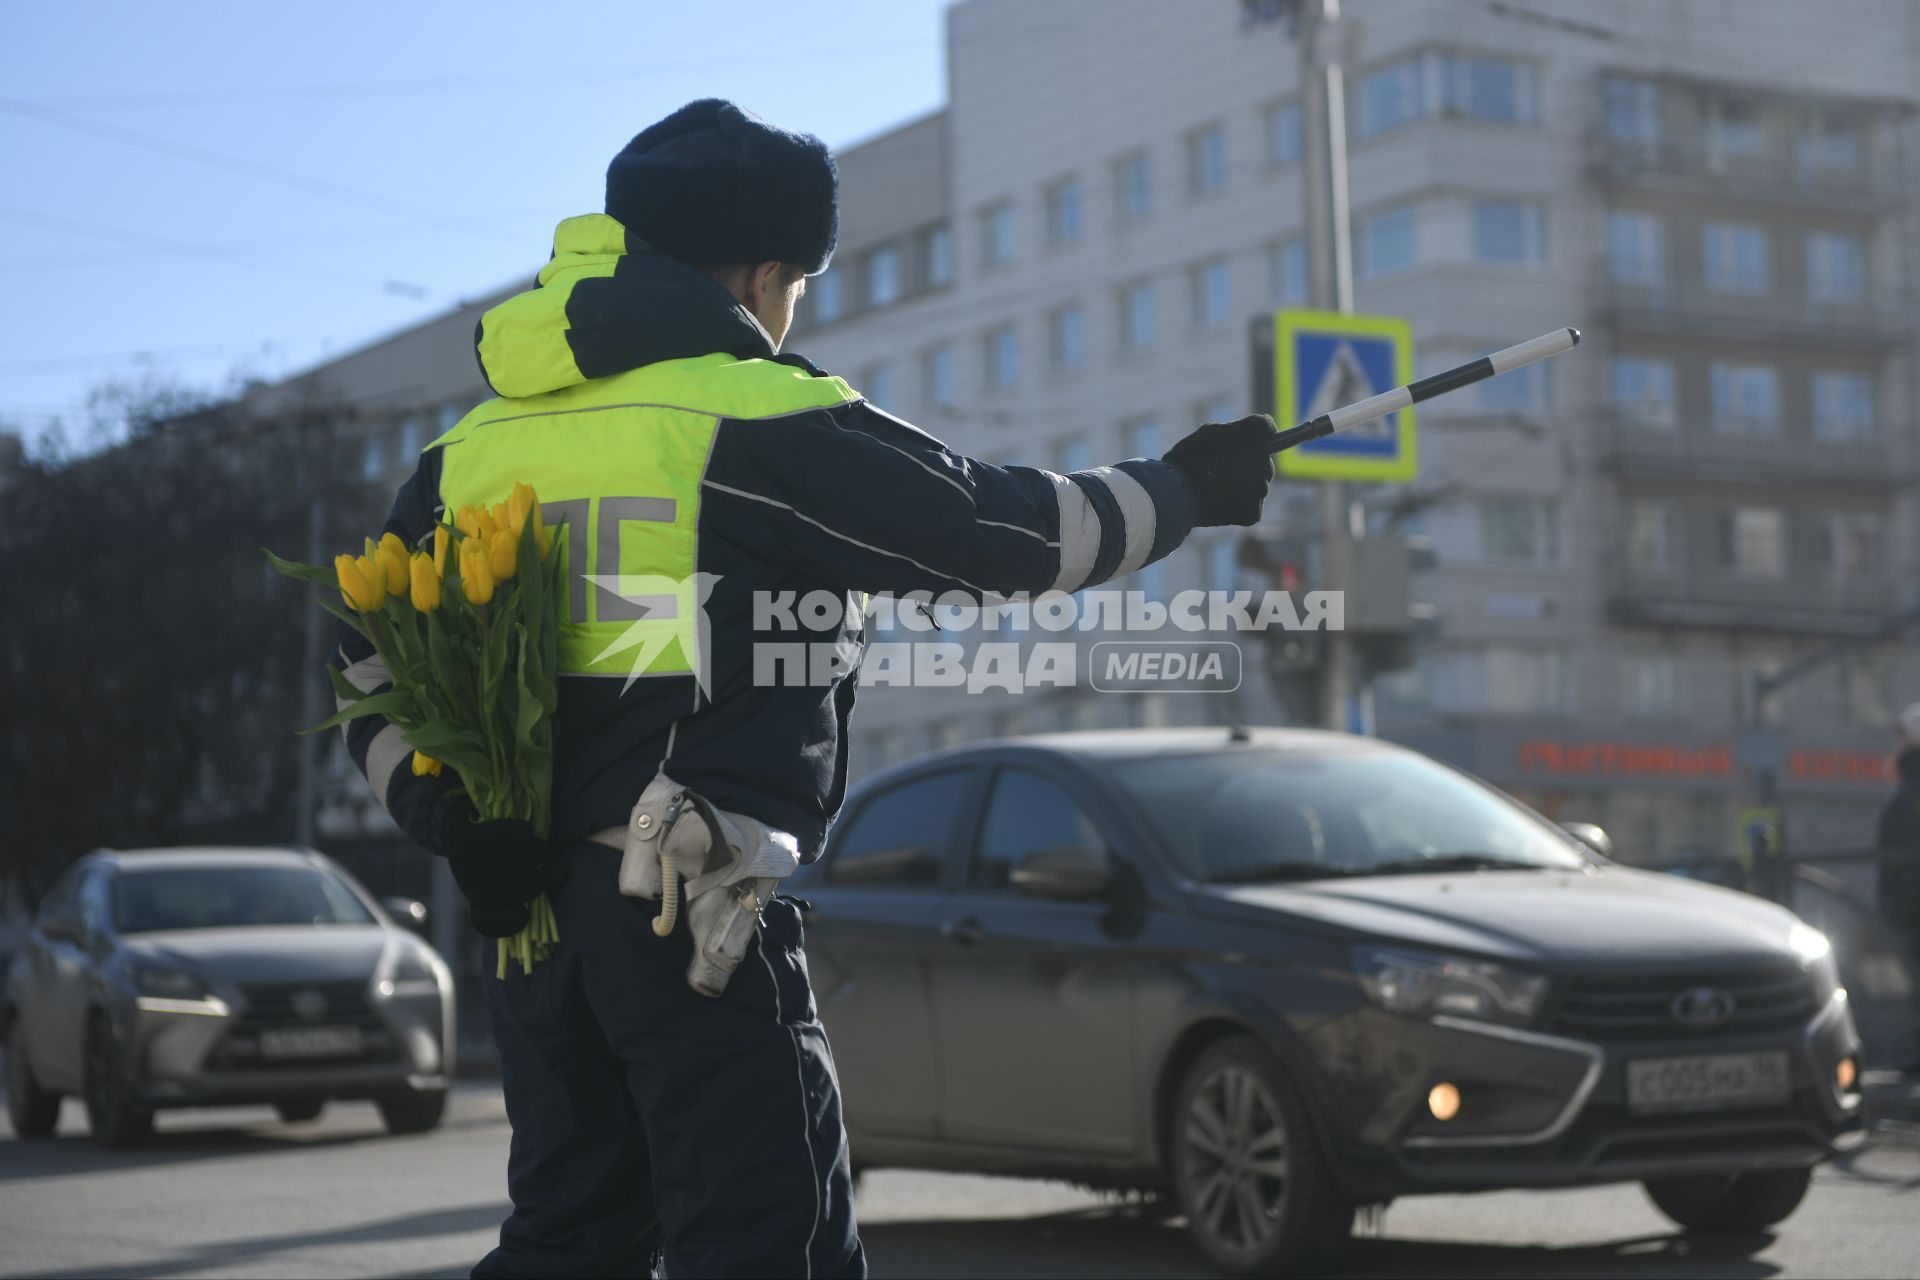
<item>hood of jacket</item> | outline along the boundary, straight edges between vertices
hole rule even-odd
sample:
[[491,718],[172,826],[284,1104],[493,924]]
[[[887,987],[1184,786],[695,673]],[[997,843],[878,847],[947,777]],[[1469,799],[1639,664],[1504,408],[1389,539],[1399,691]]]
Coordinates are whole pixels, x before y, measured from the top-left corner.
[[557,227],[552,258],[539,274],[537,287],[513,296],[486,311],[475,330],[476,353],[484,378],[497,395],[513,398],[535,396],[661,361],[724,353],[743,359],[773,358],[776,345],[753,314],[704,271],[652,248],[608,215],[594,214],[567,219]]

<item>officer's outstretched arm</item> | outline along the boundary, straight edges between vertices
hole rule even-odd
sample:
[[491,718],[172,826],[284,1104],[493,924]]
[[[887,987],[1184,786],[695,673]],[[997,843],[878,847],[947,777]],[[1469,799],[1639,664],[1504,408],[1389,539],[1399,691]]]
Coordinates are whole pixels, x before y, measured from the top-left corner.
[[1163,461],[1138,459],[1064,475],[1033,468],[994,466],[958,455],[921,430],[861,401],[769,420],[726,420],[718,430],[703,482],[704,524],[765,557],[851,590],[902,593],[916,590],[1004,595],[1076,590],[1133,572],[1175,550],[1194,525],[1192,496],[1178,473]]
[[[412,749],[406,745],[400,729],[381,716],[369,716],[347,722],[342,728],[352,761],[367,778],[376,799],[411,838],[434,854],[441,854],[439,835],[450,796],[459,784],[451,770],[441,776],[416,776],[411,769]],[[400,489],[385,527],[413,547],[435,527],[441,452],[437,449],[425,453],[412,477]],[[337,627],[337,649],[328,662],[357,687],[370,694],[391,686],[387,667],[368,641],[341,622]]]

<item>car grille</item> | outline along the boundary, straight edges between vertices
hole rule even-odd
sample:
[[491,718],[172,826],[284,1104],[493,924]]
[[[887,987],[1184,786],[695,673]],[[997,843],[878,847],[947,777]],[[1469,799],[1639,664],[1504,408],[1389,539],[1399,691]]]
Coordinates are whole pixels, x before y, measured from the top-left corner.
[[[239,988],[245,1002],[243,1015],[248,1022],[263,1025],[273,1025],[329,1022],[357,1024],[374,1013],[367,999],[367,983],[364,979],[347,981],[256,984],[242,983]],[[296,1010],[296,1000],[307,992],[317,993],[325,1006],[316,1013],[304,1014]]]
[[[1564,980],[1550,1010],[1548,1029],[1553,1033],[1589,1040],[1671,1040],[1744,1035],[1802,1027],[1816,1010],[1813,983],[1793,959],[1766,964],[1652,975],[1642,972],[1582,976]],[[1685,1023],[1673,1011],[1680,996],[1699,987],[1725,993],[1734,1002],[1731,1014],[1715,1026]]]

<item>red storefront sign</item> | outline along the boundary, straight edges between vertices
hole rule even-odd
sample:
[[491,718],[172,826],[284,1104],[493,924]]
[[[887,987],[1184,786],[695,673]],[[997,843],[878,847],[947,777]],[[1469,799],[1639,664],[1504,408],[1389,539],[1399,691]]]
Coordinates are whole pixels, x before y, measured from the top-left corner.
[[[1555,776],[1684,779],[1734,778],[1737,774],[1733,751],[1729,744],[1682,745],[1609,741],[1571,741],[1532,738],[1519,743],[1516,765],[1522,774]],[[1814,784],[1857,784],[1885,787],[1896,780],[1892,763],[1888,755],[1845,749],[1807,749],[1789,750],[1785,770],[1788,780]]]

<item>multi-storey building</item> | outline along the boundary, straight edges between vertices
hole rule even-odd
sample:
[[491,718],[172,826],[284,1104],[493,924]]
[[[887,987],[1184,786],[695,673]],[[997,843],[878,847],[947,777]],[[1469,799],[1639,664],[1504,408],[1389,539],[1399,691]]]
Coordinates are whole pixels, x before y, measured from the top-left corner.
[[[1797,847],[1864,846],[1884,791],[1893,712],[1920,695],[1920,657],[1895,643],[1863,644],[1757,709],[1745,704],[1747,682],[1911,608],[1920,552],[1915,411],[1916,106],[1920,93],[1920,15],[1902,0],[1623,0],[1600,11],[1566,0],[1510,5],[1346,0],[1349,163],[1358,309],[1410,318],[1423,373],[1566,323],[1588,334],[1578,353],[1422,406],[1420,479],[1357,492],[1370,511],[1431,536],[1438,559],[1415,583],[1438,617],[1413,667],[1376,682],[1379,727],[1516,792],[1554,816],[1602,821],[1635,860],[1725,853],[1752,792],[1750,722],[1778,728],[1780,793]],[[843,231],[832,269],[811,282],[789,345],[971,456],[1062,470],[1162,451],[1197,423],[1245,413],[1254,401],[1251,322],[1307,298],[1297,51],[1280,4],[965,0],[948,13],[948,107],[841,153]],[[1275,719],[1280,713],[1258,677],[1232,696],[879,688],[863,691],[855,744],[856,771],[960,738],[1063,727]],[[315,373],[339,394],[391,396],[391,429],[370,442],[370,468],[405,453],[407,425],[481,394],[465,345],[471,309]],[[1124,585],[1164,598],[1184,588],[1265,587],[1237,563],[1238,531],[1209,531]],[[1285,485],[1272,524],[1312,506],[1308,490]]]

